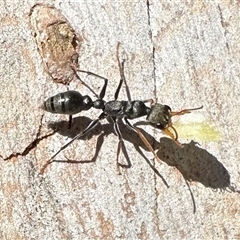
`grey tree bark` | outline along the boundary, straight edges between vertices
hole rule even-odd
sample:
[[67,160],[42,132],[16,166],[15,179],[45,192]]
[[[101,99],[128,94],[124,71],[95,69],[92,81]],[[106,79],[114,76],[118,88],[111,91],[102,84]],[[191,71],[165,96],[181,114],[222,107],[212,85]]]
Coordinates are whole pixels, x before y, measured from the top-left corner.
[[[61,146],[87,126],[91,119],[97,118],[100,112],[94,109],[75,116],[72,130],[66,129],[68,117],[43,112],[40,106],[46,98],[69,88],[90,96],[94,99],[94,94],[78,80],[74,79],[68,86],[54,82],[44,67],[29,21],[29,12],[36,1],[0,1],[1,70],[0,93],[1,98],[0,135],[1,142],[0,153],[1,157],[0,166],[1,183],[0,194],[0,239],[190,239],[240,239],[239,164],[239,124],[240,28],[239,2],[235,1],[210,1],[180,2],[148,0],[142,1],[46,1],[62,13],[82,40],[80,49],[78,49],[80,69],[91,71],[109,79],[105,101],[113,100],[120,77],[116,55],[116,46],[120,41],[120,58],[125,60],[125,75],[132,99],[142,100],[152,98],[161,103],[169,105],[174,111],[203,105],[203,109],[175,119],[180,141],[185,145],[181,149],[171,140],[150,126],[144,124],[145,118],[134,121],[151,143],[162,162],[157,162],[135,133],[121,124],[121,130],[125,143],[126,152],[120,154],[120,162],[126,165],[130,161],[131,167],[120,169],[121,175],[116,174],[116,155],[118,140],[114,133],[112,124],[106,120],[102,122],[86,137],[78,140],[57,156],[56,160],[83,160],[78,164],[61,163],[53,162],[45,171],[43,176],[39,175],[40,168]],[[80,74],[81,78],[98,94],[104,81],[97,78]],[[127,89],[124,85],[118,99],[127,100]],[[62,130],[48,137],[52,131],[51,126],[61,126]]]

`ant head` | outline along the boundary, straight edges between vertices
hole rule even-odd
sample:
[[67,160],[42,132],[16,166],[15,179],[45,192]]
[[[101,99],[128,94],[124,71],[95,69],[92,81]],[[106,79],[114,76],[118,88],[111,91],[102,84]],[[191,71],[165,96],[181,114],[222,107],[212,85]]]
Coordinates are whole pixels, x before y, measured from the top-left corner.
[[152,125],[156,128],[160,129],[161,130],[166,134],[172,138],[180,147],[181,145],[178,140],[178,134],[175,128],[172,126],[171,117],[174,115],[169,106],[156,103],[154,104],[152,104],[150,110],[148,114],[147,119],[150,123]]
[[169,106],[160,104],[158,103],[154,103],[156,104],[152,104],[149,112],[147,118],[148,121],[157,128],[161,130],[167,129],[167,128],[171,126],[171,109]]

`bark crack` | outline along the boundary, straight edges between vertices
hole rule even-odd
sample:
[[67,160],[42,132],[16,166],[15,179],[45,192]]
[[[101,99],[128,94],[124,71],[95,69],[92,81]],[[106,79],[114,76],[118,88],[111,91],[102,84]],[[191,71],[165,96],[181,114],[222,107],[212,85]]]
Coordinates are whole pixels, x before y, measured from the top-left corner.
[[42,121],[44,114],[41,117],[39,128],[34,140],[22,151],[24,152],[15,152],[11,153],[8,157],[4,158],[1,154],[0,157],[4,159],[4,161],[11,160],[13,158],[17,158],[19,156],[24,156],[28,155],[31,150],[35,149],[40,142],[44,139],[49,138],[47,137],[51,136],[57,132],[57,130],[52,130],[54,131],[50,133],[42,136],[40,136],[41,134],[42,125]]

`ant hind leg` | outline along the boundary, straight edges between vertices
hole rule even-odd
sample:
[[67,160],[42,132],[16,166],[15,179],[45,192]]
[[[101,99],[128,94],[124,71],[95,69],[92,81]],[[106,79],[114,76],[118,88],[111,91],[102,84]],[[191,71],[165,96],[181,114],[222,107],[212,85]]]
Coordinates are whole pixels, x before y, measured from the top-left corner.
[[101,113],[99,117],[91,122],[83,131],[78,134],[68,142],[64,145],[49,159],[43,166],[40,170],[40,175],[42,175],[47,167],[49,165],[53,162],[55,157],[62,151],[65,149],[73,142],[77,139],[83,136],[88,132],[92,130],[97,125],[99,121],[105,118],[106,118],[106,114],[104,112],[102,113]]

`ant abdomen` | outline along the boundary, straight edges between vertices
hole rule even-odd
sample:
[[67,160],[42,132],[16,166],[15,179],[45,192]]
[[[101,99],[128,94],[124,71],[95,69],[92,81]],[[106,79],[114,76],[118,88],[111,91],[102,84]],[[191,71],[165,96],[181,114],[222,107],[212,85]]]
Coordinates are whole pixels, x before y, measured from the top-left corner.
[[93,106],[93,102],[91,98],[88,96],[82,96],[79,92],[75,91],[67,91],[55,95],[49,98],[45,101],[44,102],[42,108],[46,111],[53,113],[72,115],[73,115],[80,112],[84,110],[88,110]]

